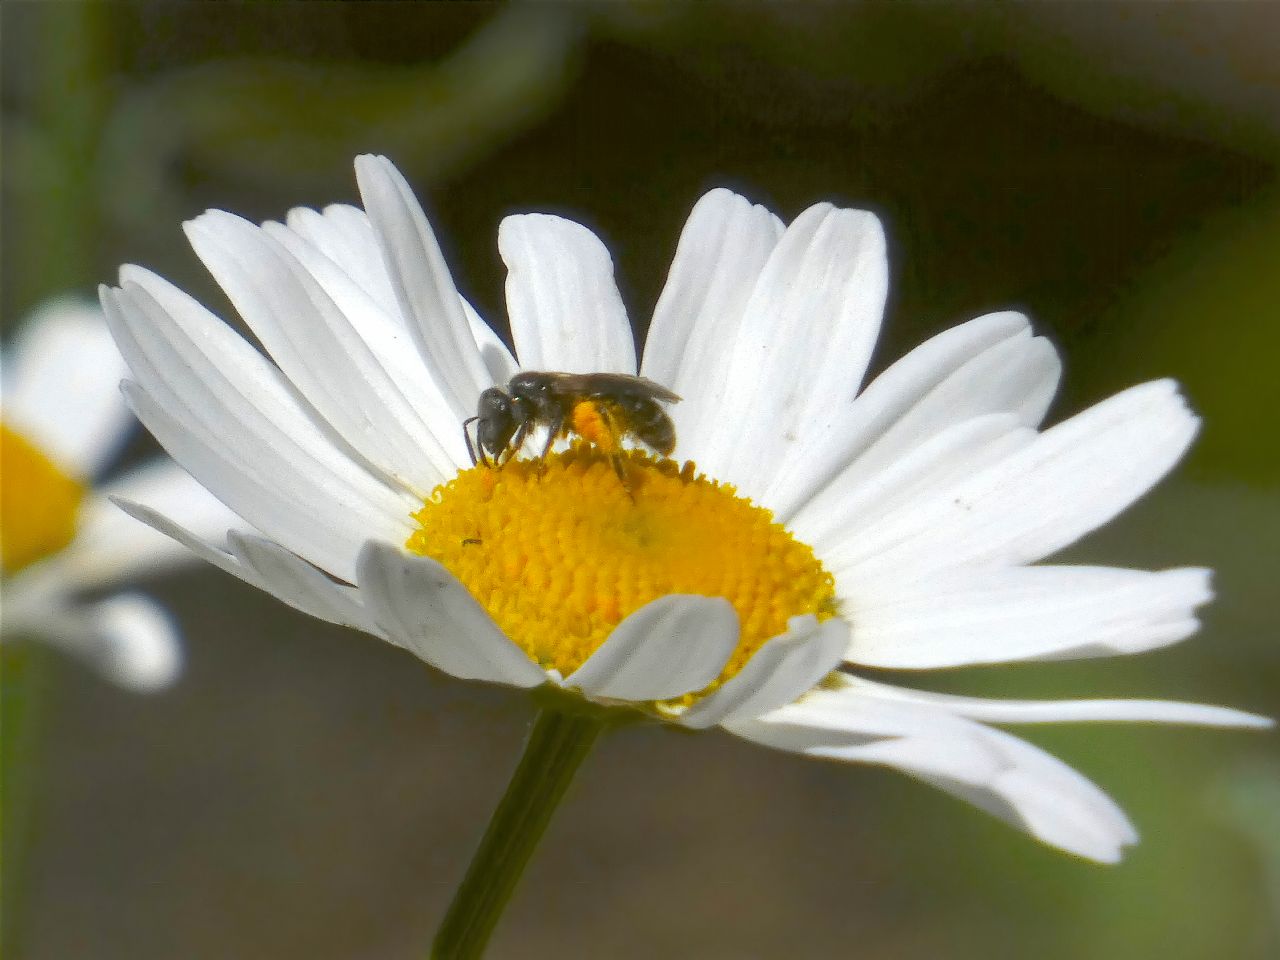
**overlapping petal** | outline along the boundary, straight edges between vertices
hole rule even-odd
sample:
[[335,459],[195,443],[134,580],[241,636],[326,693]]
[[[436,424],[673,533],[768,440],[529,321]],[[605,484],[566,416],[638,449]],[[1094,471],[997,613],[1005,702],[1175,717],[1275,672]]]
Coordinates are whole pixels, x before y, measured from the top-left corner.
[[[337,203],[319,212],[308,208],[295,208],[288,213],[285,226],[269,222],[263,224],[264,229],[289,249],[302,262],[345,313],[390,371],[413,370],[412,378],[434,392],[431,402],[424,404],[423,417],[452,417],[452,410],[432,372],[422,361],[379,250],[377,236],[364,210]],[[516,370],[514,358],[503,342],[463,298],[459,299],[491,384],[506,383]],[[402,389],[411,390],[413,383],[401,383]],[[349,289],[353,284],[365,302]],[[391,344],[397,347],[393,350],[379,350]]]
[[683,396],[683,401],[671,409],[681,452],[706,450],[726,421],[725,393],[736,373],[730,347],[739,335],[746,307],[758,279],[785,226],[769,211],[726,189],[715,189],[697,202],[681,235],[665,286],[654,310],[645,345],[641,374]]
[[[1053,346],[1042,337],[1032,337],[1025,319],[1017,314],[992,314],[955,329],[968,337],[942,335],[953,345],[950,351],[926,344],[904,358],[901,374],[896,364],[833,420],[826,443],[814,443],[792,462],[791,474],[779,477],[767,498],[780,515],[800,522],[801,515],[825,512],[831,503],[914,452],[931,439],[974,418],[1006,413],[1024,427],[1038,427],[1057,388],[1061,365]],[[964,355],[957,348],[965,344],[984,343],[983,348],[951,370],[950,365]],[[923,366],[927,375],[915,380],[907,375]],[[931,369],[922,361],[932,354],[935,358]],[[1008,335],[998,340],[991,335],[1007,329]],[[867,426],[874,423],[874,433],[867,437]],[[875,389],[884,380],[884,390]]]
[[[468,460],[457,422],[444,396],[443,389],[421,359],[395,303],[389,306],[374,299],[360,282],[296,231],[269,221],[261,229],[290,253],[329,297],[360,341],[358,361],[366,362],[362,351],[367,350],[380,369],[374,372],[373,386],[388,392],[406,432],[415,437],[424,431],[431,437],[422,450],[434,471],[447,476]],[[482,327],[489,338],[494,336],[478,317],[472,324],[473,311],[463,302],[469,325]],[[490,350],[490,339],[477,344],[483,358]]]
[[875,698],[843,684],[834,684],[761,717],[725,724],[732,733],[762,745],[817,758],[892,767],[957,796],[1058,848],[1101,862],[1116,862],[1124,847],[1137,841],[1137,832],[1119,807],[1089,780],[1040,749],[1010,735],[933,706]]
[[[325,261],[313,259],[309,269],[270,233],[240,218],[212,210],[185,225],[191,244],[285,376],[351,447],[378,470],[421,497],[455,472],[462,451],[445,448],[446,441],[460,442],[456,421],[445,430],[445,417],[428,424],[421,411],[442,409],[442,398],[420,364],[402,363],[388,369],[395,341],[375,352],[349,318],[375,306],[362,298],[352,286],[342,289],[341,278],[328,271],[328,289],[317,281],[316,273],[325,274]],[[389,333],[388,324],[366,316],[364,330]],[[342,310],[327,290],[347,294]]]
[[409,533],[413,499],[391,489],[344,450],[277,369],[223,323],[174,288],[154,276],[146,289],[130,278],[119,291],[103,290],[102,302],[116,339],[139,383],[125,392],[137,414],[177,461],[221,500],[264,533],[340,578],[351,579],[359,546],[372,535],[403,543]]
[[[1013,414],[997,413],[968,419],[940,431],[882,469],[860,473],[856,464],[806,505],[788,525],[798,537],[823,553],[826,564],[839,574],[844,551],[858,548],[862,531],[899,514],[914,510],[919,502],[964,481],[1034,440],[1035,431],[1020,424]],[[851,578],[837,577],[842,582]]]
[[183,526],[153,507],[121,498],[115,502],[129,516],[178,542],[202,559],[259,589],[266,591],[290,606],[306,614],[328,622],[354,628],[387,639],[365,611],[357,590],[349,585],[337,582],[275,542],[234,530],[226,531],[224,536],[202,535]]
[[848,642],[849,627],[845,621],[835,618],[820,623],[811,615],[791,617],[787,632],[771,639],[732,677],[717,690],[698,701],[679,717],[680,724],[697,729],[704,729],[717,724],[727,724],[737,719],[757,716],[789,702],[811,688],[837,665]]
[[385,266],[373,226],[364,210],[345,204],[332,204],[319,211],[308,208],[294,208],[287,213],[285,224],[291,232],[317,251],[349,277],[383,314],[407,332],[405,317]]
[[1115,517],[1161,479],[1182,456],[1199,426],[1172,381],[1161,380],[1130,388],[1043,432],[1032,442],[961,483],[923,497],[912,510],[885,517],[829,551],[831,562],[847,577],[873,576],[897,569],[917,577],[939,569],[1030,563],[1052,554]]
[[245,522],[177,464],[161,458],[134,469],[99,488],[83,507],[76,537],[56,559],[60,572],[79,588],[98,587],[163,570],[190,556],[186,546],[127,516],[111,500],[117,497],[141,502],[166,515],[182,517],[185,524],[201,538],[222,538],[230,528],[246,528]]
[[399,546],[370,542],[360,554],[357,577],[362,597],[371,616],[392,641],[409,650],[434,667],[462,679],[475,679],[527,688],[545,684],[548,675],[502,633],[493,620],[453,574],[431,558],[408,555]]
[[878,333],[887,291],[887,265],[883,229],[874,214],[818,204],[802,213],[786,230],[770,254],[755,285],[733,344],[727,345],[731,374],[723,393],[723,410],[732,412],[698,449],[687,451],[710,474],[735,484],[745,495],[760,499],[783,466],[806,447],[808,439],[821,435],[835,411],[858,392]]
[[457,291],[434,234],[412,190],[397,169],[385,157],[365,155],[356,159],[356,174],[360,192],[381,253],[384,267],[407,328],[435,382],[439,384],[454,416],[460,420],[473,412],[480,392],[489,385],[487,373],[476,346]]

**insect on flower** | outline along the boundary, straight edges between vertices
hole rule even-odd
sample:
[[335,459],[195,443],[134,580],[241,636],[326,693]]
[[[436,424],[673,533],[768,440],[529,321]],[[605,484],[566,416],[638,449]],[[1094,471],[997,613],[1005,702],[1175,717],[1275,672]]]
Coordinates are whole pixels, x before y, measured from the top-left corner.
[[[541,425],[548,432],[539,458],[544,460],[556,440],[575,434],[597,446],[608,456],[625,487],[628,483],[620,453],[623,439],[630,437],[665,457],[673,452],[676,440],[674,425],[661,404],[680,402],[681,396],[644,377],[613,373],[580,374],[528,371],[512,376],[505,391],[497,387],[486,389],[479,398],[476,415],[464,421],[463,428],[471,461],[499,465],[514,456],[523,446],[530,430]],[[467,427],[473,422],[477,424],[474,444]]]
[[[1122,512],[1176,465],[1199,425],[1173,380],[1146,382],[1043,428],[1062,368],[1053,346],[1020,313],[990,313],[933,336],[864,384],[889,287],[885,232],[874,214],[816,203],[789,224],[730,190],[712,190],[693,207],[639,357],[606,246],[581,224],[541,213],[511,215],[498,227],[514,353],[466,306],[408,183],[386,158],[365,156],[355,162],[365,210],[336,205],[260,225],[214,210],[185,225],[190,240],[270,357],[169,282],[135,265],[100,292],[108,320],[133,373],[124,396],[185,469],[258,532],[205,539],[186,505],[124,508],[230,573],[312,615],[383,638],[446,674],[626,708],[685,731],[718,727],[751,743],[817,759],[893,767],[997,814],[1046,843],[1094,861],[1115,862],[1138,835],[1123,811],[1094,784],[1051,755],[993,725],[1082,721],[1154,722],[1264,728],[1269,719],[1219,706],[1134,699],[998,700],[913,689],[858,675],[857,668],[918,670],[1141,653],[1188,638],[1211,591],[1209,570],[1193,567],[1149,571],[1043,562]],[[680,396],[680,470],[628,447],[669,455],[676,443],[667,408]],[[627,499],[611,471],[645,486],[642,506]],[[517,456],[534,432],[542,459]],[[476,462],[505,468],[501,484]]]

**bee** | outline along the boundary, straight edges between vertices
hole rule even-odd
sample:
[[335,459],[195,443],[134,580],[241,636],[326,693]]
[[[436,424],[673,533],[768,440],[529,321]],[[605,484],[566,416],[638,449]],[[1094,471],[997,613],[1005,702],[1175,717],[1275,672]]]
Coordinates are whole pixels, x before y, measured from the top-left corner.
[[[521,450],[531,428],[545,426],[547,434],[540,457],[545,458],[556,440],[575,433],[594,444],[611,457],[615,472],[629,490],[621,456],[621,441],[628,436],[665,457],[673,451],[676,441],[674,425],[662,405],[681,401],[681,396],[644,377],[612,373],[579,374],[527,371],[512,376],[505,391],[497,386],[485,390],[479,398],[476,415],[464,421],[463,430],[472,463],[500,465]],[[467,427],[476,422],[474,443]]]

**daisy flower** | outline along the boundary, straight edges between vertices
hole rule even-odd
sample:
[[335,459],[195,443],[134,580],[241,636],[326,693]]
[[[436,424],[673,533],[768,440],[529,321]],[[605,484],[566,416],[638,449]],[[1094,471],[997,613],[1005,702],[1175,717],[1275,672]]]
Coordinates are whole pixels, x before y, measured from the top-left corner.
[[83,592],[116,589],[123,581],[158,572],[188,561],[191,553],[126,516],[108,499],[114,495],[139,500],[182,515],[191,528],[212,535],[239,523],[235,516],[173,462],[160,458],[95,487],[95,481],[111,464],[134,423],[118,388],[127,371],[97,305],[68,298],[48,302],[28,318],[3,355],[3,393],[0,397],[0,570],[3,574],[4,614],[0,637],[6,643],[21,637],[39,638],[83,660],[116,683],[141,692],[167,686],[178,674],[182,661],[178,635],[168,615],[151,599],[131,591],[88,602],[82,599]]
[[[258,225],[212,210],[185,225],[192,246],[265,350],[265,356],[192,298],[148,270],[128,265],[101,300],[134,379],[124,389],[132,408],[175,459],[258,532],[231,533],[223,545],[203,539],[179,509],[125,508],[218,566],[311,615],[373,634],[458,677],[539,690],[564,709],[623,708],[674,727],[720,728],[755,743],[816,758],[890,766],[972,802],[1050,844],[1092,860],[1115,861],[1137,832],[1113,801],[1069,766],[993,725],[1110,720],[1263,727],[1265,719],[1217,706],[1140,700],[996,701],[924,692],[864,678],[858,667],[906,670],[1138,653],[1183,640],[1198,628],[1194,610],[1210,598],[1209,572],[1045,565],[1040,562],[1106,522],[1150,489],[1183,455],[1198,426],[1171,380],[1142,384],[1041,431],[1061,370],[1054,349],[1016,312],[985,315],[927,340],[863,387],[887,292],[884,232],[874,214],[817,203],[789,224],[725,189],[706,194],[690,214],[639,358],[605,245],[581,224],[551,215],[508,216],[499,228],[513,353],[458,293],[427,220],[405,180],[385,157],[361,156],[355,165],[364,210],[341,204]],[[500,466],[472,464],[462,426],[486,388],[504,388],[518,370],[640,375],[683,398],[667,408],[676,428],[675,461],[659,458],[575,417],[573,435],[540,458],[541,437]]]

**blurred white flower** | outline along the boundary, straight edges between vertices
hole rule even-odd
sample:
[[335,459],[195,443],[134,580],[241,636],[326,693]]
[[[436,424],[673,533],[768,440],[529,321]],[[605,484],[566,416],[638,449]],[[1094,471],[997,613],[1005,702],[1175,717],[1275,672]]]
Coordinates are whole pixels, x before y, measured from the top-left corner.
[[[694,729],[718,725],[745,739],[809,756],[891,766],[962,797],[1064,850],[1111,862],[1137,835],[1119,808],[1087,779],[1039,749],[985,724],[1107,719],[1259,727],[1267,720],[1224,708],[1158,701],[988,701],[898,688],[843,673],[845,665],[913,669],[1136,653],[1182,640],[1198,627],[1193,610],[1210,598],[1208,570],[1160,571],[1033,565],[1114,517],[1158,481],[1182,456],[1198,425],[1169,380],[1137,386],[1041,433],[1060,370],[1055,350],[1017,313],[985,315],[925,342],[859,391],[879,330],[888,281],[884,236],[873,214],[817,204],[789,225],[724,189],[699,201],[685,228],[639,364],[607,250],[586,227],[552,215],[512,215],[499,228],[515,357],[458,294],[427,221],[403,178],[385,158],[360,157],[356,172],[365,206],[296,211],[262,227],[214,210],[185,225],[194,248],[272,358],[268,360],[190,297],[147,270],[127,265],[101,299],[134,376],[126,396],[171,455],[262,533],[206,543],[181,510],[129,509],[220,567],[315,616],[381,636],[454,676],[533,688],[549,686]],[[520,370],[643,375],[684,397],[671,409],[684,466],[625,451],[630,491],[614,476],[607,400],[573,411],[575,431],[596,441],[491,468],[471,466],[461,428],[483,391]]]
[[178,634],[169,616],[151,599],[136,593],[121,593],[90,602],[82,599],[83,592],[114,588],[124,581],[184,563],[191,554],[119,510],[107,498],[118,495],[180,513],[193,527],[213,536],[240,522],[171,460],[157,459],[100,485],[94,485],[115,457],[134,422],[119,390],[127,371],[96,304],[69,298],[47,302],[28,318],[4,352],[0,420],[0,558],[3,599],[0,639],[32,638],[44,640],[80,658],[118,684],[141,692],[165,687],[180,673],[182,657]]

